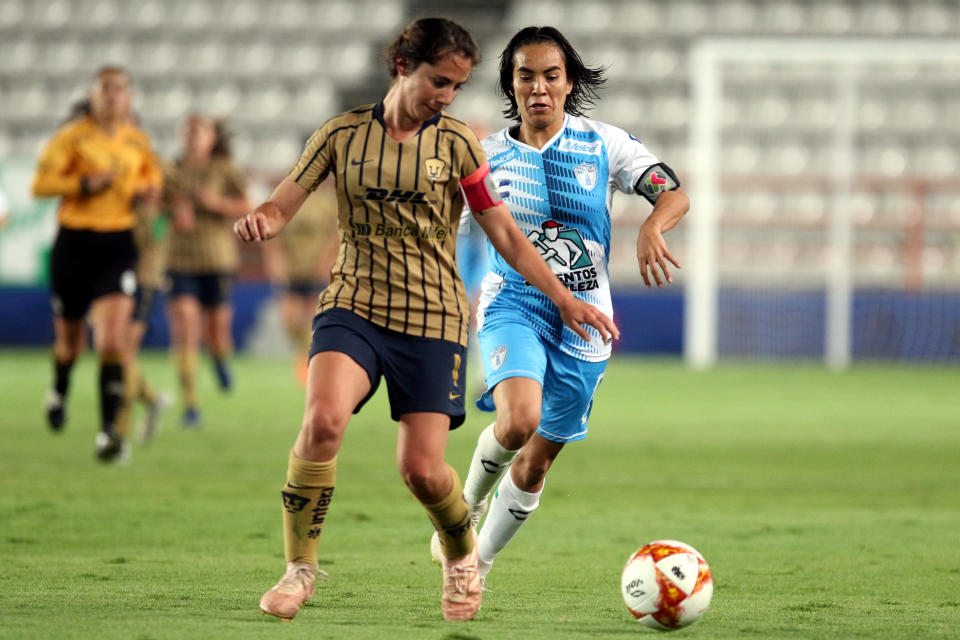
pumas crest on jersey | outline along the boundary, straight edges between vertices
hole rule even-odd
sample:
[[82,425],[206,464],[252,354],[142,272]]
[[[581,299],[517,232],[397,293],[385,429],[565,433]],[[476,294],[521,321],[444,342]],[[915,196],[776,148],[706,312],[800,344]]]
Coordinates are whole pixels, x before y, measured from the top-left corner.
[[596,187],[598,180],[597,163],[589,162],[584,162],[574,167],[574,174],[579,184],[586,190],[592,190]]
[[433,182],[443,181],[445,179],[443,176],[446,163],[441,159],[436,157],[424,159],[424,168],[428,178]]

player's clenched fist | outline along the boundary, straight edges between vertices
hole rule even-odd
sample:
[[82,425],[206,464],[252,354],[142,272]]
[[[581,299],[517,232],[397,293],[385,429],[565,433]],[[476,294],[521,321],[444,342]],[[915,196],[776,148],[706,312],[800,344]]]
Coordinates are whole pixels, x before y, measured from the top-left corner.
[[246,242],[259,242],[267,240],[273,237],[279,230],[278,225],[273,225],[268,217],[263,213],[259,211],[255,211],[240,218],[235,222],[233,229],[236,236]]

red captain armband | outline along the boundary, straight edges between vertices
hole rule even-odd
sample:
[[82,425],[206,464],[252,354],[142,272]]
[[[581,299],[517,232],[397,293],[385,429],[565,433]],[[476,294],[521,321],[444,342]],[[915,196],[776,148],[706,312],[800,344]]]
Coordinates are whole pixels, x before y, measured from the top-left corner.
[[480,214],[484,211],[503,202],[502,198],[494,186],[490,176],[489,161],[485,161],[478,169],[469,176],[461,180],[460,187],[467,205],[476,214]]

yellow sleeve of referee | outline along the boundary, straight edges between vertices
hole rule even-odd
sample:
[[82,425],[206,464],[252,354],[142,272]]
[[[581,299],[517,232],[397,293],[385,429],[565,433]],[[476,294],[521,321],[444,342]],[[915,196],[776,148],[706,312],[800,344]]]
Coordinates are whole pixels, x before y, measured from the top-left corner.
[[81,189],[81,177],[80,168],[74,157],[74,127],[64,127],[54,136],[44,149],[39,159],[32,186],[32,193],[38,197],[76,197],[80,195]]
[[137,191],[141,191],[151,188],[160,189],[163,185],[163,171],[158,161],[153,152],[149,147],[149,138],[146,139],[147,148],[144,154],[143,161],[140,170],[140,187]]

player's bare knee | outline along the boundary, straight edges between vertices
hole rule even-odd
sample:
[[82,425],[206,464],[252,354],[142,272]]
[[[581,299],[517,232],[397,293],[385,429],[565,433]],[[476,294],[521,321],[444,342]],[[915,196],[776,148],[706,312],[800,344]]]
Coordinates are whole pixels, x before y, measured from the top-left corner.
[[105,333],[101,335],[97,345],[97,351],[101,353],[117,354],[127,352],[127,347],[124,338],[126,334],[116,333]]
[[61,339],[57,338],[53,347],[54,357],[60,362],[75,361],[81,352],[83,343],[81,339],[73,339],[67,338]]
[[519,450],[534,433],[539,423],[540,417],[539,407],[518,406],[511,408],[502,415],[498,415],[498,428],[496,432],[497,439],[504,448],[512,450]]
[[439,475],[433,465],[421,460],[413,460],[401,458],[398,462],[398,471],[405,484],[412,493],[421,500],[433,500],[439,492],[439,484],[447,474]]
[[310,449],[337,447],[342,437],[345,426],[346,420],[342,419],[331,412],[320,409],[312,411],[308,410],[305,414],[302,427],[305,442]]

